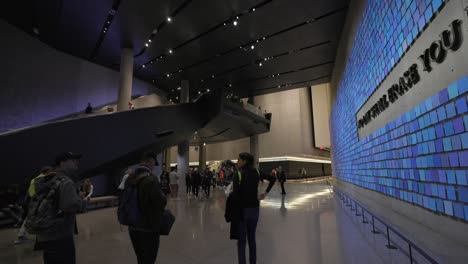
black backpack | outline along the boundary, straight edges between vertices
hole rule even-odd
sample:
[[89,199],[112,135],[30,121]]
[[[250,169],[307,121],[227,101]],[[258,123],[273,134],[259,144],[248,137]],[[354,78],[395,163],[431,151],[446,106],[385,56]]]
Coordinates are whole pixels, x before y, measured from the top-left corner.
[[[136,184],[126,184],[120,200],[119,206],[117,212],[119,223],[123,225],[139,228],[144,228],[145,224],[144,223],[143,214],[140,208],[138,200],[138,184],[145,178],[149,176],[149,172],[147,175],[142,177],[138,180]],[[129,178],[133,176],[130,174]]]
[[63,182],[67,180],[67,178],[57,176],[56,173],[51,173],[35,180],[36,191],[34,196],[30,198],[28,209],[28,214],[25,221],[25,225],[27,232],[32,234],[51,233],[55,232],[64,222],[64,212],[60,210],[59,206],[60,196],[60,187]]

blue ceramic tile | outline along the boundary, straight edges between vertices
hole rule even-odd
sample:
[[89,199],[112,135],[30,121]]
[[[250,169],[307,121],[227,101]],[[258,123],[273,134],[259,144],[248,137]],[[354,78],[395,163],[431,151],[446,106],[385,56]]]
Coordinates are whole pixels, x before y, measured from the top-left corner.
[[456,114],[455,105],[452,101],[452,103],[447,104],[445,107],[448,119],[449,118],[454,117]]
[[452,121],[446,121],[448,122],[444,123],[444,131],[446,136],[450,136],[454,134],[454,130]]
[[461,134],[460,137],[462,144],[462,148],[464,149],[468,149],[468,132]]
[[468,150],[464,151],[462,151],[458,152],[459,158],[460,167],[468,167]]
[[451,139],[447,137],[448,138],[443,138],[443,150],[447,152],[447,151],[451,151],[452,149],[452,143]]
[[456,200],[455,188],[452,186],[447,186],[446,188],[447,194],[447,198],[450,200]]
[[448,201],[444,201],[445,214],[453,216],[453,213],[452,202]]
[[456,172],[457,184],[462,185],[466,185],[468,184],[467,181],[466,172],[468,171],[464,170],[457,170]]
[[456,82],[453,83],[448,86],[448,91],[449,99],[452,99],[458,96],[458,86]]
[[445,113],[445,108],[446,107],[442,106],[438,108],[437,109],[437,113],[439,121],[441,121],[447,118],[446,111]]
[[463,126],[463,121],[462,117],[458,117],[453,120],[454,132],[457,133],[461,133],[465,131],[464,124]]
[[464,214],[463,205],[459,203],[453,203],[454,213],[455,217],[462,219],[464,219]]
[[442,104],[444,104],[449,100],[448,93],[447,89],[445,89],[439,92],[439,102]]
[[456,100],[457,113],[460,114],[464,113],[468,111],[467,100],[465,96],[462,97]]
[[460,136],[456,135],[451,137],[452,145],[452,149],[455,150],[460,150],[462,148],[461,139],[460,141]]
[[468,188],[459,186],[460,187],[457,187],[458,196],[458,200],[461,201],[468,203]]

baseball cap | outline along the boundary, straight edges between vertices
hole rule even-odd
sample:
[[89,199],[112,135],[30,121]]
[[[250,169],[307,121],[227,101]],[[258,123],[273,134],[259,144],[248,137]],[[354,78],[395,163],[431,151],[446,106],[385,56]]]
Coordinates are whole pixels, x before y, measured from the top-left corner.
[[157,158],[157,154],[154,152],[152,151],[148,151],[144,153],[143,158],[144,159],[150,158],[154,159],[156,167],[157,166],[159,165]]
[[83,156],[81,154],[69,152],[62,152],[57,155],[55,159],[55,164],[58,165],[62,162],[73,159],[79,159]]

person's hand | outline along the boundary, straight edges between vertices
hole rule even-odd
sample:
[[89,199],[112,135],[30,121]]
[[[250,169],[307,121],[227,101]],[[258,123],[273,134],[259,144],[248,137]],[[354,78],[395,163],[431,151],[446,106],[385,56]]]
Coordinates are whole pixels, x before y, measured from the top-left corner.
[[264,200],[267,194],[266,193],[262,193],[258,195],[258,200]]

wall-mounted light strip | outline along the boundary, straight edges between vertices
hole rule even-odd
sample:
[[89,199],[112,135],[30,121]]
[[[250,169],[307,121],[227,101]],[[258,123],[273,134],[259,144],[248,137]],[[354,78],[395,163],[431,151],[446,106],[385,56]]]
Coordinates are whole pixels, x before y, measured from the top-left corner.
[[[258,162],[275,162],[294,161],[299,162],[316,163],[331,164],[331,160],[327,159],[309,158],[302,157],[286,156],[281,156],[277,157],[260,158]],[[189,166],[198,166],[200,162],[196,161],[198,162],[189,162]],[[221,160],[213,160],[211,161],[207,161],[207,163],[222,162]],[[171,163],[171,167],[177,166],[177,163]],[[236,160],[230,160],[235,163],[238,161]]]

